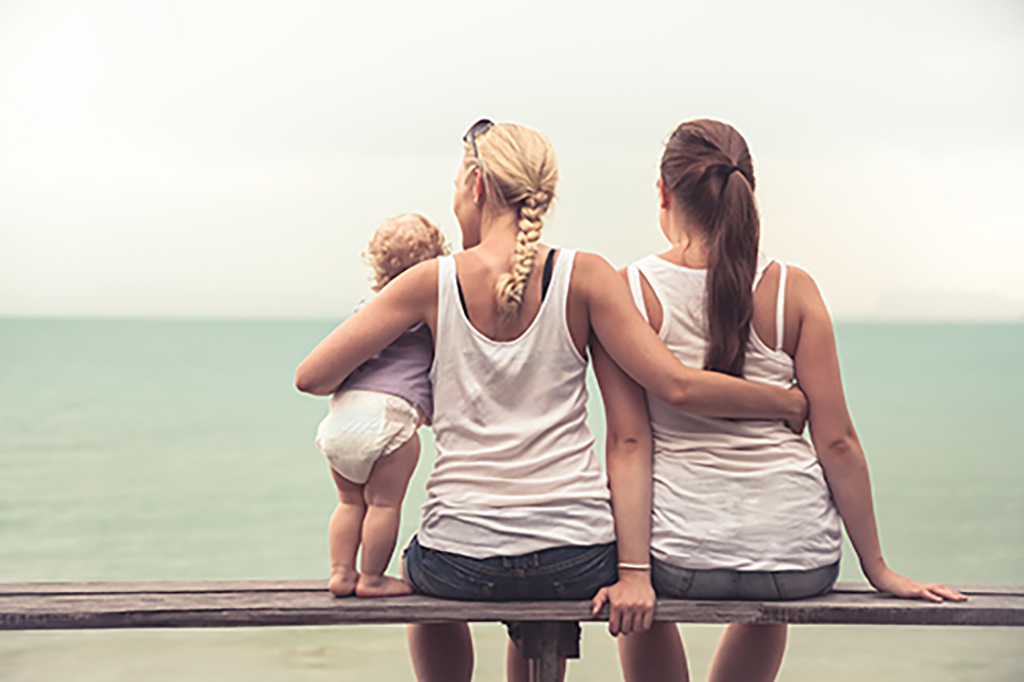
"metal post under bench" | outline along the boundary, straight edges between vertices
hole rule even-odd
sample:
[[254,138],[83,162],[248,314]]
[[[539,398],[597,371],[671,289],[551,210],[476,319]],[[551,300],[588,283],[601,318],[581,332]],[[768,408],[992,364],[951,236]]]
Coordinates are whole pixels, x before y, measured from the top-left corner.
[[[513,629],[514,640],[530,664],[530,680],[548,682],[558,679],[558,658],[579,658],[579,621],[607,621],[607,607],[595,617],[588,601],[464,602],[417,596],[366,599],[333,597],[320,581],[204,581],[196,582],[27,583],[0,584],[0,630],[242,627],[506,621],[521,624]],[[860,583],[838,583],[832,592],[820,597],[790,601],[731,601],[657,600],[655,620],[688,623],[751,623],[1024,626],[1024,587],[978,586],[958,587],[970,600],[937,604],[920,600],[903,600],[881,594]]]

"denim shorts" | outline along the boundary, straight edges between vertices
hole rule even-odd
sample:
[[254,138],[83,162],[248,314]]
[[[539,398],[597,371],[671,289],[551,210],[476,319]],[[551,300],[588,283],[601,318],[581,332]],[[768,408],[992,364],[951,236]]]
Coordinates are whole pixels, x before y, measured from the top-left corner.
[[652,558],[652,583],[658,597],[679,599],[734,600],[783,600],[798,599],[821,595],[831,590],[838,576],[839,562],[819,568],[806,570],[766,571],[740,571],[729,569],[691,569],[681,568]]
[[617,582],[617,552],[615,543],[587,546],[568,546],[552,548],[517,556],[499,556],[479,559],[422,547],[414,535],[402,554],[403,574],[417,593],[448,599],[475,601],[552,600],[579,600],[592,598],[601,587]]

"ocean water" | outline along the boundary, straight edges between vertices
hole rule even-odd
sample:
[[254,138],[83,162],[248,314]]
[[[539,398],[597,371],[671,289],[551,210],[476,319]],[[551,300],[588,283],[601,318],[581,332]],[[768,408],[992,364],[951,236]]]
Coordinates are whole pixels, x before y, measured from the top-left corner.
[[[326,522],[336,500],[325,463],[311,442],[326,401],[297,394],[292,385],[293,368],[333,325],[327,322],[0,320],[0,581],[273,578],[327,578]],[[868,457],[885,555],[893,568],[919,579],[957,584],[1024,584],[1024,325],[922,325],[840,324],[837,329],[848,401]],[[0,633],[0,680],[283,680],[412,679],[401,627],[360,627],[183,631],[38,632]],[[1024,680],[1024,628],[793,627],[781,679]],[[584,659],[571,664],[569,680],[620,680],[613,639],[597,624],[585,626]],[[477,680],[502,680],[503,633],[500,625],[477,625]],[[721,628],[712,626],[682,626],[694,680],[703,678]],[[414,529],[433,452],[429,435],[403,513],[402,539]],[[853,552],[847,547],[840,579],[862,580]],[[591,425],[600,438],[603,427],[597,390],[591,395]]]

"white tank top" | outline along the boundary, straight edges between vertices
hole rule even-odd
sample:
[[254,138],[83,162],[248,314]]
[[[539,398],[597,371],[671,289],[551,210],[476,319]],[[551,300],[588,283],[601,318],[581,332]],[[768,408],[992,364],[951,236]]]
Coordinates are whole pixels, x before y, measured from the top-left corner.
[[[839,560],[841,544],[839,519],[813,445],[789,430],[783,421],[719,419],[682,414],[648,392],[648,403],[655,450],[651,552],[657,559],[676,566],[693,569],[724,568],[755,571],[806,570],[831,564]],[[677,358],[690,367],[703,367],[707,345],[707,326],[705,308],[705,271],[680,267],[652,254],[627,268],[635,304],[647,316],[640,285],[640,272],[648,280],[664,311],[660,337]],[[752,329],[746,351],[744,377],[750,380],[787,388],[795,377],[793,360],[782,350],[786,268],[782,266],[777,308],[775,349],[768,347]],[[771,260],[759,258],[755,288]]]
[[566,303],[575,252],[563,249],[556,260],[548,291],[534,320],[524,334],[512,341],[493,341],[473,327],[460,305],[454,257],[439,258],[438,318],[434,361],[431,370],[435,406],[433,424],[438,455],[429,479],[418,538],[421,546],[478,558],[519,555],[559,546],[600,544],[615,541],[608,482],[593,451],[594,437],[586,424],[586,362],[574,345],[566,322]]

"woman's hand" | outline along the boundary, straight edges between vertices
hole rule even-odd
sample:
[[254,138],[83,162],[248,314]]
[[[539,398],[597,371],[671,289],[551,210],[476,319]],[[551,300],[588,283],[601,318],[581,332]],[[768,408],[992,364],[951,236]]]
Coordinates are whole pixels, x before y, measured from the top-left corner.
[[803,434],[807,421],[809,413],[809,403],[807,397],[798,385],[794,384],[789,390],[792,400],[792,414],[785,420],[787,425],[793,433],[799,435]]
[[874,577],[869,576],[869,580],[874,587],[880,591],[888,593],[901,598],[916,598],[925,599],[935,602],[941,602],[945,599],[959,602],[968,600],[966,596],[942,584],[923,584],[899,574],[886,567],[880,571],[878,575]]
[[619,581],[613,585],[602,588],[592,600],[594,616],[598,613],[606,601],[610,604],[609,631],[613,636],[648,630],[652,626],[655,601],[655,594],[651,584],[649,571],[629,569],[622,569],[619,574]]

